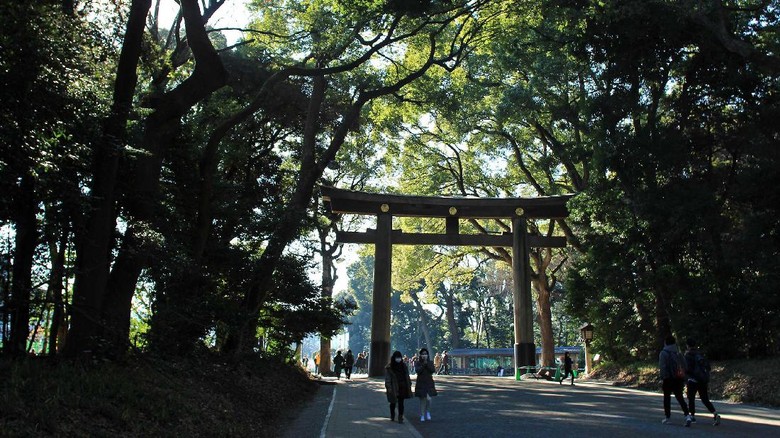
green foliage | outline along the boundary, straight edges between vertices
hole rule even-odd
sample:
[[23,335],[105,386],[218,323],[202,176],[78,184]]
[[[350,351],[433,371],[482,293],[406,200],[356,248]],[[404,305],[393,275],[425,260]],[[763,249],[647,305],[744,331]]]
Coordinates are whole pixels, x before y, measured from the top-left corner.
[[[666,2],[606,2],[604,9],[588,18],[588,34],[584,42],[591,50],[583,60],[605,66],[594,75],[596,87],[615,92],[598,95],[593,104],[604,146],[598,152],[593,183],[572,207],[587,251],[575,260],[568,289],[573,293],[570,309],[583,318],[604,323],[602,347],[617,360],[630,353],[638,357],[651,356],[664,332],[701,338],[713,357],[765,354],[776,350],[778,302],[752,285],[765,284],[765,278],[757,271],[745,270],[750,260],[777,260],[763,249],[763,244],[773,245],[772,233],[765,234],[768,240],[736,256],[732,249],[745,248],[744,221],[758,211],[767,211],[765,205],[756,205],[743,193],[772,186],[776,172],[753,173],[756,168],[773,169],[777,155],[765,153],[764,145],[777,131],[756,122],[777,115],[778,101],[766,91],[775,81],[757,72],[747,59],[742,59],[711,40],[708,29],[694,25],[700,14],[717,13],[712,11],[685,12]],[[767,305],[761,315],[747,310],[743,303],[757,300]],[[749,23],[749,16],[733,14],[734,22]],[[777,272],[777,265],[772,262],[759,272]],[[765,197],[774,198],[776,189],[761,190]],[[736,37],[757,44],[748,32]],[[765,232],[778,226],[764,222]]]
[[350,342],[350,347],[355,351],[370,351],[371,329],[372,299],[373,293],[373,278],[374,258],[371,256],[362,256],[356,262],[347,268],[347,275],[349,279],[347,294],[356,304],[357,310],[350,319],[350,324],[346,328]]
[[308,278],[302,259],[285,258],[274,273],[274,289],[268,302],[261,312],[260,323],[272,343],[268,350],[281,355],[295,342],[299,342],[309,334],[320,333],[325,337],[332,337],[347,323],[347,319],[356,309],[355,301],[344,299],[332,300],[328,297],[322,297],[320,288],[313,285]]
[[[595,347],[611,360],[652,358],[664,333],[698,337],[714,357],[756,357],[778,353],[780,299],[777,295],[779,212],[777,52],[778,4],[770,1],[739,10],[714,2],[624,1],[459,2],[437,1],[307,1],[253,2],[254,21],[243,46],[220,54],[231,75],[230,84],[192,108],[176,128],[175,140],[165,147],[154,219],[141,224],[151,261],[142,278],[150,314],[131,323],[131,334],[148,334],[149,348],[187,353],[206,341],[218,346],[252,291],[262,297],[260,332],[279,355],[307,332],[335,332],[353,302],[359,307],[349,331],[357,350],[368,347],[371,279],[369,258],[350,269],[350,299],[332,304],[320,299],[301,259],[282,258],[269,287],[255,292],[253,275],[275,236],[295,217],[283,245],[304,237],[320,219],[315,212],[289,216],[291,199],[320,183],[422,195],[502,197],[576,193],[568,222],[556,224],[556,235],[568,234],[570,247],[554,256],[545,273],[551,278],[554,335],[558,343],[574,343],[578,321],[591,321],[596,327]],[[93,177],[91,150],[100,140],[124,25],[119,14],[93,12],[91,2],[71,16],[53,2],[0,5],[0,192],[0,223],[11,228],[22,177],[33,176],[42,238],[57,242],[81,235],[91,212],[84,207]],[[478,251],[435,247],[407,247],[394,249],[394,342],[411,351],[420,345],[419,316],[427,316],[435,350],[457,336],[466,345],[511,343],[511,301],[505,290],[491,283],[498,270],[485,261],[508,261],[508,253],[489,248]],[[187,49],[167,29],[149,29],[144,41],[140,77],[120,166],[114,248],[133,219],[128,208],[138,182],[129,178],[139,161],[144,124],[162,95],[183,82],[196,68]],[[313,87],[311,68],[324,68],[325,96],[317,117],[308,115]],[[463,233],[500,233],[510,229],[507,222],[479,220],[460,224]],[[444,221],[405,218],[393,224],[408,231],[442,232]],[[211,137],[222,123],[248,107],[253,113],[212,148]],[[338,149],[334,166],[302,169],[303,157],[320,157],[330,145]],[[48,282],[50,259],[41,245],[35,259],[35,284]],[[271,76],[283,71],[292,74],[258,94]],[[544,235],[553,225],[531,220],[530,231]],[[362,106],[361,117],[342,127],[350,108]],[[48,307],[33,304],[33,320],[45,321]],[[30,293],[36,303],[50,300],[40,286]],[[458,308],[449,316],[443,311],[454,302]],[[69,254],[67,275],[72,275],[73,255]],[[7,245],[2,260],[13,260]],[[745,303],[761,303],[761,313]]]

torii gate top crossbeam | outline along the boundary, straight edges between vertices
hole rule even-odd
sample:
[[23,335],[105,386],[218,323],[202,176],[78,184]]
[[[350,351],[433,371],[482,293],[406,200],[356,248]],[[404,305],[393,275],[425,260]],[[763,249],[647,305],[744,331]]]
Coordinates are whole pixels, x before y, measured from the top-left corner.
[[377,194],[339,189],[322,185],[321,190],[324,201],[333,213],[375,215],[381,213],[389,213],[395,216],[477,218],[482,219],[515,217],[560,219],[568,216],[567,202],[573,195],[566,195],[530,198],[481,198],[417,196],[386,194]]

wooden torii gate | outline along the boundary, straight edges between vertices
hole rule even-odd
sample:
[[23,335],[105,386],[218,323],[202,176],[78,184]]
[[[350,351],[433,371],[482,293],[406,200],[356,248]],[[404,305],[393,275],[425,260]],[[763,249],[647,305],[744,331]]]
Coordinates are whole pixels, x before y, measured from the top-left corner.
[[[377,228],[361,232],[338,232],[336,238],[339,243],[375,244],[375,259],[371,340],[368,372],[370,377],[383,376],[390,357],[391,266],[392,244],[512,247],[512,260],[515,346],[514,351],[515,375],[519,376],[521,366],[535,366],[535,348],[533,336],[533,312],[528,247],[566,247],[566,237],[551,237],[527,235],[527,219],[560,219],[568,216],[566,203],[573,195],[530,198],[482,198],[436,197],[380,194],[352,191],[322,186],[321,193],[327,208],[333,213],[377,215]],[[407,233],[392,229],[392,216],[407,216],[437,218],[445,218],[445,233]],[[460,219],[512,219],[512,232],[499,235],[473,234],[459,234]]]

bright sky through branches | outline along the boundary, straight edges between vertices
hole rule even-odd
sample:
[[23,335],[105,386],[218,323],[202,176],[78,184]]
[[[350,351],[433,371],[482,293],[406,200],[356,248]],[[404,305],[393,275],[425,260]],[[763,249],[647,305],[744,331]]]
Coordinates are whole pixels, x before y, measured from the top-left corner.
[[[214,28],[240,28],[245,27],[248,23],[250,18],[250,14],[246,7],[248,0],[225,0],[225,2],[208,22],[208,26]],[[171,26],[179,10],[179,4],[173,0],[160,0],[160,25],[167,28]],[[241,32],[236,30],[227,30],[222,32],[226,37],[229,44],[236,42],[241,36]]]

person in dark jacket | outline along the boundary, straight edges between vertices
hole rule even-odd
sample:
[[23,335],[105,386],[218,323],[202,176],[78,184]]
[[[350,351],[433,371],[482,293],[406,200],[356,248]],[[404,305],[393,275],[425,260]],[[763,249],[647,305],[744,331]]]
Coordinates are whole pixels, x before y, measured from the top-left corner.
[[663,404],[665,417],[662,421],[663,424],[669,424],[671,413],[671,394],[673,393],[676,399],[680,405],[685,415],[685,426],[689,427],[692,421],[686,402],[683,398],[682,391],[684,384],[684,378],[674,375],[677,368],[677,358],[680,354],[678,351],[675,337],[670,335],[665,340],[665,345],[659,355],[659,362],[660,376],[662,380],[663,398]]
[[348,350],[345,357],[345,377],[350,380],[352,370],[355,364],[355,359],[353,354],[351,350]]
[[704,406],[713,414],[713,425],[720,425],[720,416],[710,401],[708,395],[708,381],[696,376],[697,359],[702,355],[697,346],[696,339],[690,338],[686,340],[687,350],[685,354],[686,366],[687,386],[688,406],[692,420],[695,424],[695,400],[697,391]]
[[433,375],[436,371],[431,358],[427,349],[424,348],[419,351],[418,358],[415,364],[415,368],[417,375],[415,390],[415,396],[420,399],[420,422],[431,421],[430,408],[430,397],[437,396]]
[[396,405],[398,406],[398,422],[403,424],[404,404],[404,400],[412,397],[412,390],[411,381],[407,367],[403,360],[403,356],[400,351],[395,351],[390,358],[390,362],[385,368],[385,384],[387,400],[390,404],[390,417],[391,421],[395,421]]
[[341,370],[344,366],[345,360],[340,350],[338,350],[336,355],[333,360],[334,366],[334,370],[337,376],[337,380],[340,380]]
[[562,386],[562,382],[571,374],[571,385],[574,386],[574,374],[572,369],[573,361],[570,356],[569,352],[565,352],[564,363],[564,374],[559,382]]

